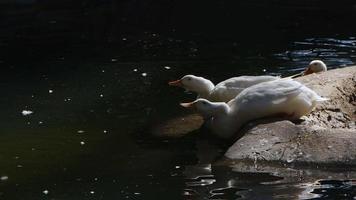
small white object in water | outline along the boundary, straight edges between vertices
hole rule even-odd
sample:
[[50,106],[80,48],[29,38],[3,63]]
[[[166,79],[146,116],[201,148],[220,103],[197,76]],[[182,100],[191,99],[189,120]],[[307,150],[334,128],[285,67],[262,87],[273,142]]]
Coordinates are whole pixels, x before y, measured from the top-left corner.
[[124,41],[126,41],[128,39],[124,37],[124,38],[121,39]]
[[29,115],[33,113],[33,111],[29,110],[24,110],[21,112],[23,116],[25,116]]
[[144,77],[148,76],[147,75],[147,73],[142,73],[141,75]]
[[113,62],[116,62],[118,60],[114,58],[110,60]]
[[292,163],[294,160],[294,158],[289,158],[285,161],[287,161],[287,163]]
[[102,132],[106,133],[109,131],[105,130]]
[[135,72],[137,72],[139,70],[135,68],[135,69],[132,70]]
[[174,167],[177,169],[179,169],[181,167],[177,165],[177,166]]
[[48,92],[51,94],[52,92],[53,94],[53,90],[50,89]]
[[80,142],[81,145],[85,145],[85,142],[83,141]]
[[43,190],[42,193],[46,195],[50,192],[47,190]]
[[100,96],[102,99],[104,95],[102,94],[100,94]]
[[82,130],[78,130],[77,133],[84,133],[86,131]]
[[168,70],[172,68],[168,66],[167,66],[163,67]]
[[1,181],[5,181],[8,180],[9,177],[7,176],[1,176],[0,179]]
[[43,122],[41,121],[39,121],[38,124],[43,124]]
[[90,191],[90,194],[95,194],[95,192],[94,191]]
[[264,69],[261,71],[265,72],[268,70]]

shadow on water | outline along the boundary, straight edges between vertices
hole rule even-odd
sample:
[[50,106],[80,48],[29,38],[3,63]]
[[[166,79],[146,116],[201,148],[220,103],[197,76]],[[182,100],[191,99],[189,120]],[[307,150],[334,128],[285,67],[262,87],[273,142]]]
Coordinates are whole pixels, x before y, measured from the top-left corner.
[[[265,4],[254,1],[248,3],[221,1],[217,8],[215,3],[207,3],[207,8],[198,19],[194,8],[200,8],[200,3],[194,3],[183,15],[180,9],[185,8],[185,3],[173,2],[174,6],[164,3],[144,3],[140,1],[125,1],[118,3],[110,1],[82,1],[67,7],[56,1],[49,3],[34,0],[20,7],[11,4],[0,8],[4,20],[0,22],[2,30],[0,34],[0,84],[2,96],[0,100],[0,144],[0,199],[169,199],[286,199],[297,198],[310,199],[355,198],[355,178],[349,169],[343,169],[345,176],[337,176],[332,171],[319,172],[299,170],[277,174],[269,172],[239,171],[232,165],[219,163],[227,147],[226,143],[207,136],[206,130],[194,125],[181,127],[173,132],[194,127],[195,131],[175,137],[163,137],[165,132],[155,128],[178,121],[191,114],[178,106],[179,102],[192,100],[196,96],[179,89],[168,87],[167,82],[188,74],[197,74],[208,78],[216,83],[232,76],[269,74],[286,76],[302,71],[312,59],[323,59],[330,68],[352,65],[356,60],[356,41],[354,33],[341,23],[333,23],[316,30],[309,28],[324,21],[330,14],[342,20],[346,16],[352,16],[353,6],[340,6],[338,12],[332,12],[332,7],[318,7],[316,2],[308,9],[290,2],[268,9]],[[249,23],[244,18],[249,11],[259,11],[263,14],[251,16]],[[305,13],[304,17],[286,14],[292,11]],[[153,136],[151,129],[155,129],[161,137]],[[23,115],[22,111],[31,111],[33,114]],[[186,31],[185,25],[193,29],[190,33]],[[163,6],[166,13],[157,12]],[[233,12],[238,4],[240,12]],[[218,15],[211,15],[210,11],[216,11]],[[261,35],[261,29],[266,29],[266,33]],[[169,18],[161,17],[172,13]],[[315,17],[314,12],[322,12]],[[148,18],[150,13],[158,13]]]

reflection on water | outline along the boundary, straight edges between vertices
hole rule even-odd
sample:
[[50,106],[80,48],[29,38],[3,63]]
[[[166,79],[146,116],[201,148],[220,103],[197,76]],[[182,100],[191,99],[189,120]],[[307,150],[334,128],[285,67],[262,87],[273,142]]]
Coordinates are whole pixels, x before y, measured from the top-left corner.
[[310,38],[303,41],[298,41],[293,43],[291,49],[281,53],[273,54],[277,59],[284,60],[289,67],[279,67],[281,72],[288,71],[303,71],[305,67],[311,60],[316,59],[320,59],[327,63],[328,68],[330,69],[341,66],[345,66],[352,65],[356,57],[356,41],[354,37],[350,37],[345,39],[321,38]]
[[[355,194],[355,183],[352,179],[328,181],[329,172],[307,181],[300,179],[289,181],[284,175],[279,176],[266,173],[238,172],[227,166],[214,164],[220,159],[228,145],[206,135],[204,129],[199,129],[188,135],[175,138],[153,138],[151,129],[184,115],[191,114],[178,106],[179,102],[195,98],[193,94],[188,94],[176,88],[167,87],[167,82],[188,73],[206,76],[216,82],[235,76],[246,74],[277,74],[286,76],[303,70],[312,59],[323,59],[330,68],[354,64],[356,60],[355,45],[355,37],[334,39],[330,38],[312,38],[281,45],[278,50],[269,50],[256,55],[253,51],[242,55],[234,55],[226,60],[207,59],[203,60],[147,62],[123,62],[115,56],[109,58],[105,56],[85,61],[66,54],[35,63],[19,61],[2,60],[1,65],[6,69],[0,83],[3,95],[0,101],[1,114],[0,179],[0,198],[11,199],[183,199],[274,199],[347,197],[353,198]],[[169,52],[183,57],[188,53],[190,57],[206,58],[215,53],[198,43],[191,43],[177,39]],[[158,47],[144,39],[130,44],[144,43],[144,54],[154,54]],[[182,52],[181,43],[185,45],[189,52]],[[159,41],[160,36],[155,34],[154,41]],[[322,179],[316,184],[306,184],[317,180]],[[237,45],[224,43],[224,47]]]

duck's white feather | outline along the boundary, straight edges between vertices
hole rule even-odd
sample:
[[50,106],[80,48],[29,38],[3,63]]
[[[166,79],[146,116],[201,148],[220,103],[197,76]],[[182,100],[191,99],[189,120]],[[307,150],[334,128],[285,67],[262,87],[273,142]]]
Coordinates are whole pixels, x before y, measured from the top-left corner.
[[[245,89],[237,96],[226,104],[224,103],[215,103],[204,100],[198,99],[197,102],[205,101],[205,104],[200,104],[199,109],[203,113],[208,110],[211,117],[208,122],[209,126],[213,133],[221,137],[227,138],[232,136],[239,130],[242,125],[251,120],[283,114],[282,115],[289,119],[297,119],[311,112],[318,102],[327,100],[326,98],[322,98],[312,90],[300,83],[291,79],[282,79],[280,80],[265,82],[255,85]],[[219,112],[215,112],[214,110],[221,110]],[[206,107],[203,105],[209,105]]]
[[234,98],[245,89],[249,87],[263,82],[272,81],[280,79],[279,77],[271,76],[240,76],[238,77],[234,77],[221,82],[215,86],[215,87],[210,93],[208,100],[216,102],[227,102]]

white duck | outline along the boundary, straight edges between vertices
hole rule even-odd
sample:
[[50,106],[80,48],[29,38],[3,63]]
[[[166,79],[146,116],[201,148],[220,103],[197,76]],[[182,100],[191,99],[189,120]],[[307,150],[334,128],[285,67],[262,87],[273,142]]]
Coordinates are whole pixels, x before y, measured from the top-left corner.
[[323,72],[327,71],[327,67],[325,63],[323,61],[319,60],[314,60],[312,61],[311,61],[308,67],[304,72],[303,75],[307,75],[313,73]]
[[309,114],[316,105],[317,102],[328,100],[321,97],[312,90],[298,82],[291,79],[282,79],[279,80],[261,83],[250,87],[242,91],[238,96],[227,103],[221,102],[211,102],[205,99],[198,99],[189,103],[181,103],[181,106],[186,107],[193,107],[200,113],[205,116],[209,116],[208,127],[211,129],[212,133],[222,138],[230,138],[240,129],[242,125],[249,121],[260,118],[274,116],[280,116],[289,119],[297,119],[304,115]]
[[211,81],[205,78],[192,75],[186,75],[178,80],[169,82],[169,85],[181,87],[189,91],[198,93],[198,98],[202,98],[207,99],[214,102],[227,102],[236,97],[240,92],[244,90],[244,89],[262,82],[271,81],[280,79],[279,77],[271,76],[244,76],[234,77],[226,80],[219,83],[215,86]]
[[311,61],[306,69],[302,72],[291,76],[286,78],[295,78],[300,76],[304,76],[309,74],[323,72],[327,71],[327,67],[325,63],[323,61],[319,60],[315,60]]

